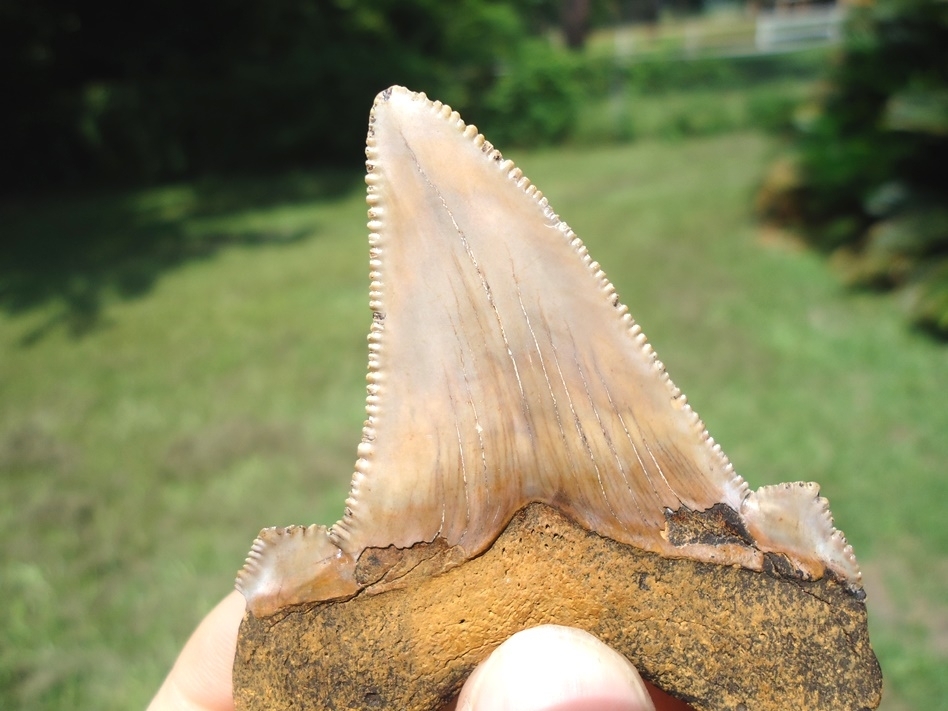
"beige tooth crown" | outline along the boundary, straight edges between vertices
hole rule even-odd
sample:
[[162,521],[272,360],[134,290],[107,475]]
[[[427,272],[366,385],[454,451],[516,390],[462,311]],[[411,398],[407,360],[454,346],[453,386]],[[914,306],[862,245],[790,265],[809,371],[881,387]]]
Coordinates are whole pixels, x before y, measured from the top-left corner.
[[[375,586],[360,573],[360,557],[368,550],[436,543],[452,566],[487,550],[516,512],[531,502],[547,503],[599,535],[658,554],[761,570],[766,566],[810,580],[830,573],[859,594],[861,577],[852,550],[834,524],[815,483],[779,484],[750,492],[667,374],[600,267],[523,173],[447,106],[397,86],[378,95],[371,114],[366,153],[372,318],[365,426],[344,517],[329,530],[314,526],[264,529],[236,582],[254,616],[268,616],[287,606],[380,591],[397,582]],[[705,538],[679,535],[679,523],[696,518],[725,522],[725,530]]]

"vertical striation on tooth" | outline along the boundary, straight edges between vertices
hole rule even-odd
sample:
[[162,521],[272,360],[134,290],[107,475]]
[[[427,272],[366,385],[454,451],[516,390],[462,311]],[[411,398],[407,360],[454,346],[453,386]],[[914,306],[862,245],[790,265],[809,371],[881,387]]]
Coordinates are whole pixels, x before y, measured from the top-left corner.
[[[751,493],[668,374],[598,263],[522,172],[447,106],[397,86],[379,94],[371,111],[366,149],[371,322],[365,430],[342,520],[312,539],[320,562],[312,575],[339,577],[341,584],[318,583],[310,588],[348,595],[354,567],[365,550],[439,542],[454,550],[454,561],[472,557],[489,547],[517,511],[533,501],[555,506],[584,527],[603,536],[659,554],[762,569],[767,555],[782,555],[787,569],[802,577],[819,577],[826,570],[858,589],[859,569],[814,485],[779,485]],[[309,546],[306,536],[264,533],[240,579],[252,612],[299,602],[263,581],[300,573],[286,569],[304,559],[303,554],[282,555],[282,549]],[[734,514],[751,539],[730,536],[728,545],[715,545],[668,527],[686,525],[692,512],[718,511],[721,505]]]

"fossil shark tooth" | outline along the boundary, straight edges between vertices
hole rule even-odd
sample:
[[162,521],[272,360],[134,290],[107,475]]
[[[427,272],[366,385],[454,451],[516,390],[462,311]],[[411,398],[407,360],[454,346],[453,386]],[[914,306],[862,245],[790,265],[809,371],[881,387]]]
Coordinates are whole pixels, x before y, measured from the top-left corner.
[[852,551],[836,528],[815,483],[783,484],[750,492],[667,373],[599,266],[580,241],[519,169],[447,106],[397,86],[378,95],[371,113],[366,153],[371,277],[367,418],[344,517],[330,529],[314,526],[264,529],[237,580],[252,613],[263,617],[290,605],[352,596],[373,582],[357,574],[358,561],[369,550],[437,543],[451,552],[446,567],[483,553],[520,509],[533,501],[555,507],[585,528],[613,540],[666,556],[761,569],[768,558],[807,580],[831,574],[858,592],[861,577]]
[[525,176],[448,106],[395,86],[377,97],[371,113],[367,152],[371,280],[367,416],[345,514],[334,526],[267,528],[259,534],[236,584],[248,600],[234,665],[235,703],[241,711],[339,708],[432,711],[450,700],[483,657],[517,630],[547,622],[582,627],[627,656],[645,678],[700,710],[875,709],[881,700],[881,674],[870,643],[858,565],[814,483],[779,484],[749,491],[668,375],[595,261]]

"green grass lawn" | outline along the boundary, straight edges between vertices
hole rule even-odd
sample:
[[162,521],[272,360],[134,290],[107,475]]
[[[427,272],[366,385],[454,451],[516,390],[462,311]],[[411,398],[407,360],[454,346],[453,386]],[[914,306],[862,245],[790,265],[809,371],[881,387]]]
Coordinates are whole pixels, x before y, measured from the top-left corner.
[[[0,592],[7,605],[0,630],[0,708],[129,710],[146,704],[196,621],[228,590],[256,532],[264,525],[333,521],[341,515],[364,413],[368,275],[364,200],[359,176],[298,174],[251,181],[193,184],[115,195],[54,199],[1,208],[0,221],[23,246],[9,251],[0,275]],[[817,480],[865,568],[873,638],[886,678],[885,709],[948,709],[948,524],[946,517],[948,444],[948,349],[909,329],[892,299],[844,291],[821,257],[758,228],[750,214],[754,190],[776,146],[758,133],[743,131],[707,137],[512,154],[600,261],[677,382],[750,484]]]

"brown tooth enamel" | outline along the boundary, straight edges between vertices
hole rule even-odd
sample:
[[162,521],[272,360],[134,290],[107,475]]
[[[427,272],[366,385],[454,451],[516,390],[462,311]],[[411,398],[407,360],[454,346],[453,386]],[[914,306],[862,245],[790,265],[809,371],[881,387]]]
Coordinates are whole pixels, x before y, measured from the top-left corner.
[[750,491],[673,382],[597,262],[524,174],[447,106],[398,86],[379,94],[372,109],[366,154],[371,260],[369,364],[365,426],[343,518],[331,527],[264,529],[237,580],[253,617],[263,619],[298,605],[384,594],[426,576],[439,576],[486,552],[529,504],[553,508],[584,530],[651,555],[781,575],[796,582],[825,579],[861,600],[861,577],[851,548],[833,524],[828,506],[813,483],[780,484]]

